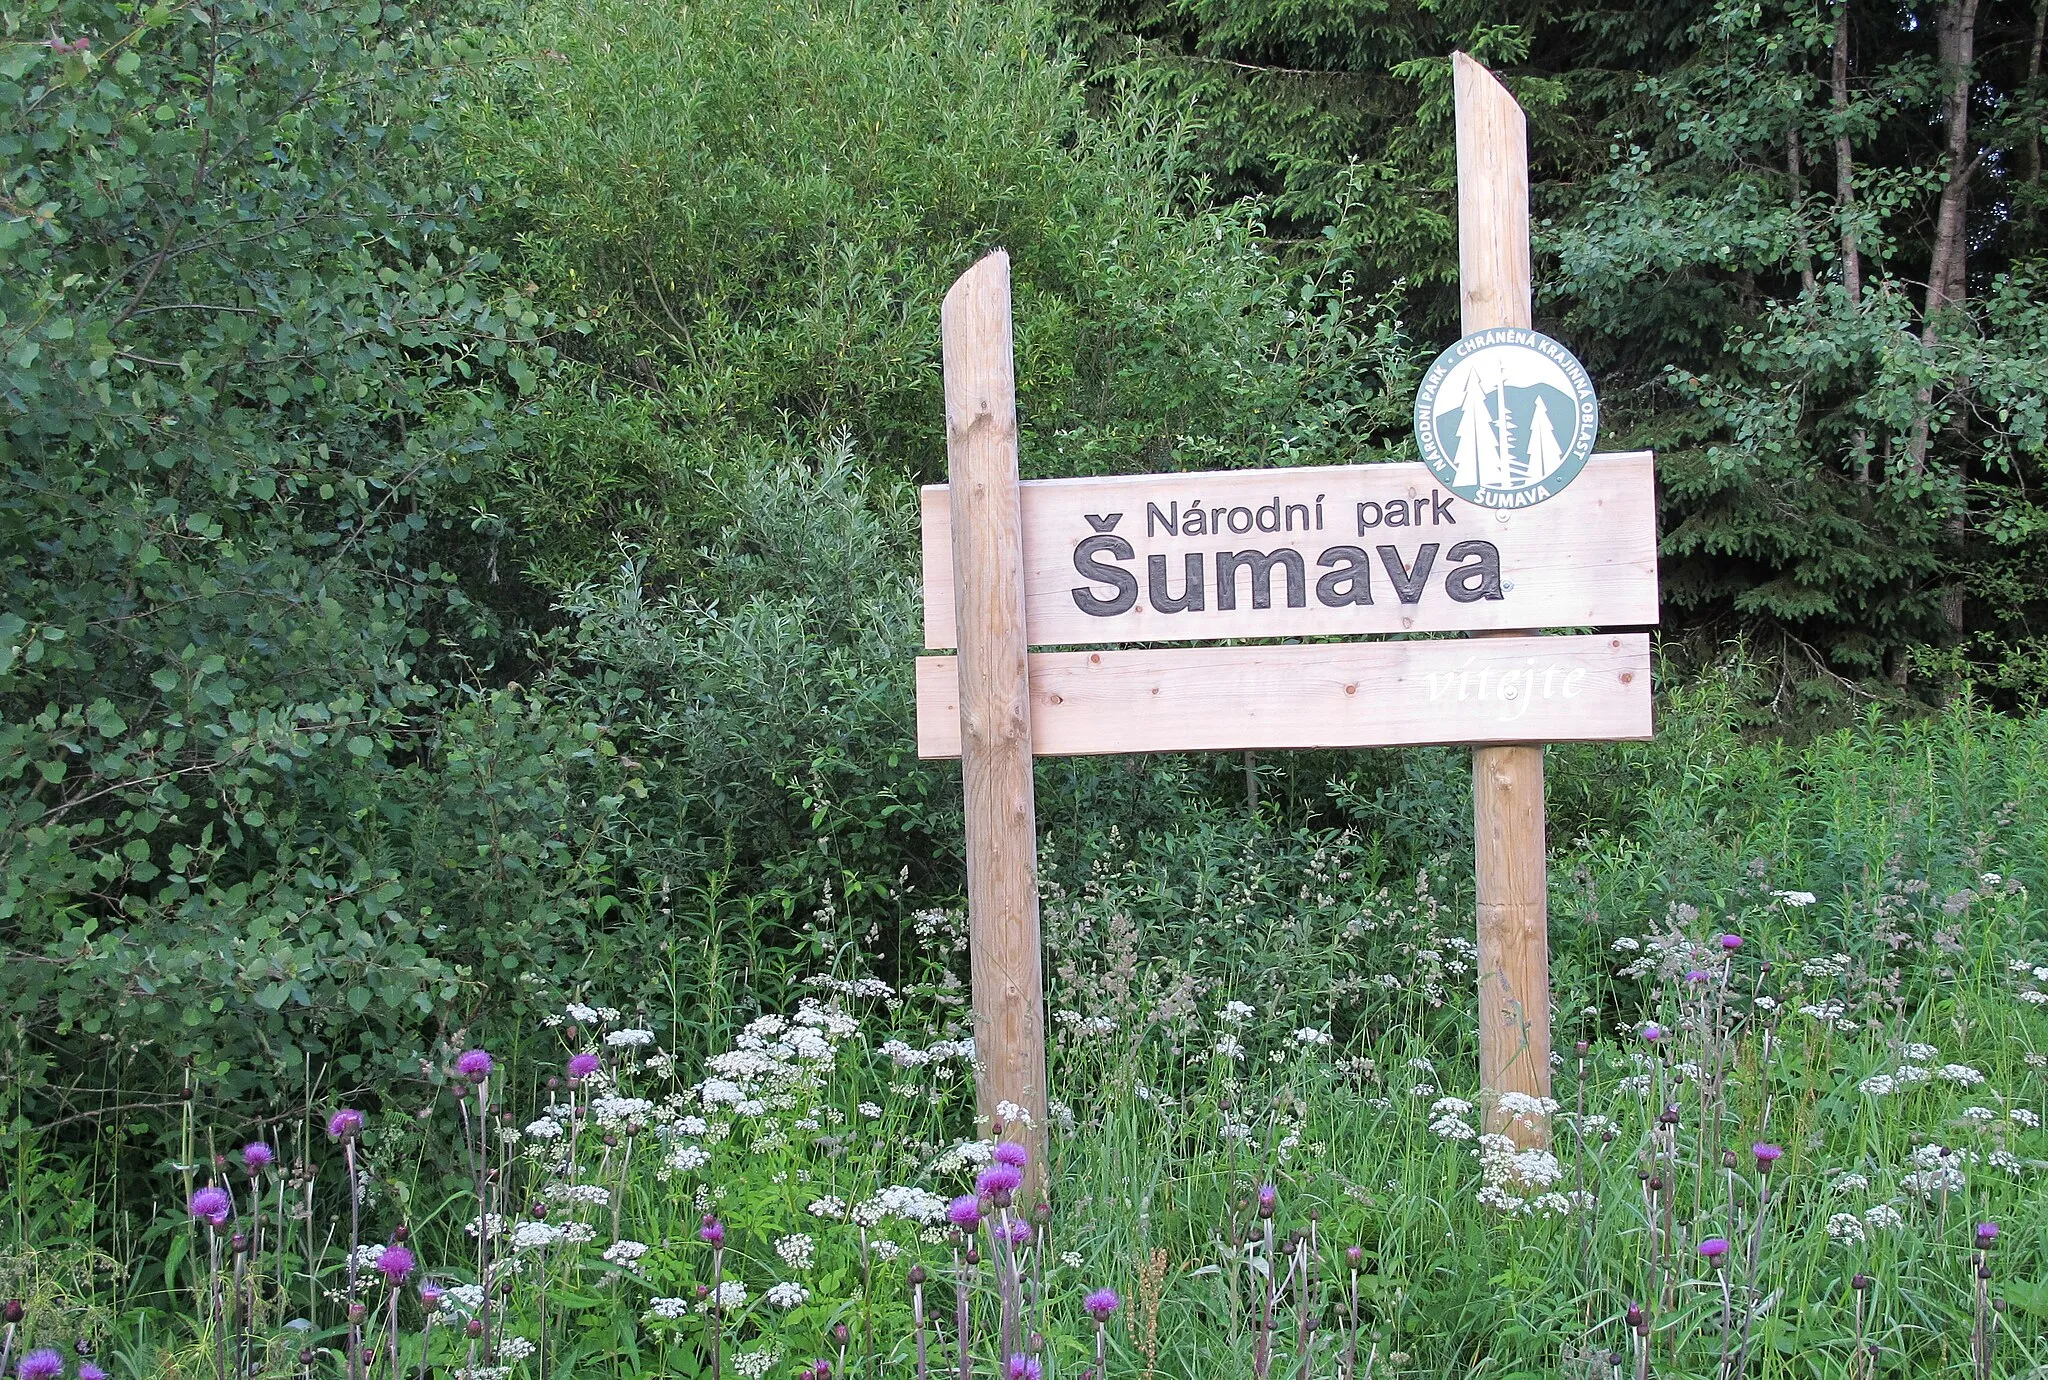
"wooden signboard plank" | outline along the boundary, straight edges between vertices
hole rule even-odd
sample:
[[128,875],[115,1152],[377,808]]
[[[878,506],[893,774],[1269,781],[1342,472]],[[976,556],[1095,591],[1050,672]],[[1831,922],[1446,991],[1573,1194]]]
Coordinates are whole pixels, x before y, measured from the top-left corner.
[[[1178,648],[1033,653],[1029,659],[1032,751],[1039,756],[1174,751],[1381,747],[1480,742],[1619,741],[1651,738],[1650,649],[1647,634],[1630,633],[1271,646]],[[918,746],[922,758],[954,758],[960,751],[957,662],[952,656],[926,656],[917,663]]]
[[[1531,507],[1493,511],[1454,496],[1420,463],[1030,481],[1021,485],[1026,634],[1034,647],[1569,627],[1652,626],[1659,619],[1653,458],[1646,452],[1594,456],[1567,491]],[[950,492],[944,485],[922,490],[925,641],[930,650],[957,646]]]

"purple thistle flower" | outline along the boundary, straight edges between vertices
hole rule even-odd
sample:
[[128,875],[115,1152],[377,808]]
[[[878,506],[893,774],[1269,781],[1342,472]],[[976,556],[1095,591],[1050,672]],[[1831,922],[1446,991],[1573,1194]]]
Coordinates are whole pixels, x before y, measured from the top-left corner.
[[248,1144],[243,1148],[241,1155],[246,1168],[252,1173],[258,1172],[272,1165],[276,1158],[274,1149],[266,1143],[258,1141]]
[[91,1361],[81,1361],[77,1371],[77,1380],[109,1380],[107,1373]]
[[422,1304],[430,1312],[438,1310],[446,1296],[447,1289],[437,1281],[429,1278],[420,1285],[419,1293]]
[[1026,1245],[1032,1240],[1033,1228],[1029,1222],[1021,1218],[1013,1218],[1002,1231],[1004,1239],[1014,1246]]
[[1277,1189],[1273,1184],[1267,1183],[1261,1185],[1257,1192],[1257,1211],[1260,1218],[1269,1218],[1273,1216],[1277,1206]]
[[1721,1257],[1727,1253],[1730,1248],[1730,1243],[1726,1238],[1710,1237],[1700,1242],[1697,1248],[1699,1253],[1711,1262],[1718,1264]]
[[1082,1305],[1085,1312],[1099,1324],[1104,1324],[1120,1307],[1121,1299],[1114,1289],[1105,1287],[1090,1292],[1083,1298]]
[[232,1199],[226,1191],[218,1187],[208,1186],[195,1191],[188,1202],[188,1210],[193,1218],[205,1221],[216,1228],[226,1224],[232,1212]]
[[1362,1264],[1363,1256],[1362,1248],[1356,1244],[1346,1248],[1345,1255],[1349,1264],[1355,1268]]
[[804,1373],[806,1380],[828,1380],[831,1375],[831,1367],[828,1360],[820,1358],[814,1360]]
[[702,1224],[698,1234],[700,1239],[716,1247],[722,1246],[725,1241],[725,1230],[722,1224],[715,1216],[707,1214],[702,1219]]
[[1995,1241],[1999,1234],[1999,1227],[1994,1222],[1984,1222],[1977,1225],[1975,1231],[1976,1242],[1979,1248],[1987,1248]]
[[417,1266],[416,1258],[406,1246],[394,1244],[386,1247],[374,1263],[374,1268],[385,1277],[388,1283],[395,1288],[401,1285]]
[[50,1348],[41,1348],[26,1353],[19,1362],[16,1373],[20,1380],[55,1380],[63,1374],[64,1362],[60,1352]]
[[1654,1042],[1661,1040],[1664,1034],[1662,1027],[1654,1023],[1647,1023],[1641,1030],[1641,1036],[1645,1041]]
[[352,1139],[362,1132],[365,1122],[364,1114],[359,1110],[351,1108],[341,1108],[334,1112],[328,1121],[327,1130],[330,1137],[337,1140],[346,1141]]
[[995,1162],[1011,1166],[1021,1170],[1028,1164],[1029,1156],[1027,1148],[1015,1142],[1003,1141],[994,1146],[993,1157]]
[[489,1053],[481,1049],[471,1049],[458,1056],[454,1066],[457,1074],[474,1082],[480,1082],[491,1074],[494,1067],[494,1060]]
[[948,1206],[946,1214],[948,1221],[963,1232],[972,1233],[978,1230],[983,1219],[978,1200],[974,1195],[962,1195],[953,1199]]
[[596,1054],[580,1053],[569,1058],[566,1068],[567,1075],[571,1081],[579,1081],[598,1072],[601,1067],[601,1061]]
[[1693,983],[1703,983],[1709,980],[1710,974],[1703,969],[1689,970],[1686,976],[1687,981]]
[[1015,1166],[998,1162],[983,1170],[977,1179],[977,1193],[993,1197],[1012,1194],[1022,1183],[1022,1172]]
[[1035,1358],[1022,1353],[1016,1353],[1009,1358],[1004,1371],[1005,1380],[1042,1380],[1042,1364]]
[[1760,1172],[1768,1172],[1771,1166],[1782,1154],[1782,1149],[1774,1144],[1760,1142],[1753,1145],[1752,1150]]
[[1720,935],[1719,944],[1724,951],[1732,952],[1740,948],[1744,942],[1741,936],[1731,933]]

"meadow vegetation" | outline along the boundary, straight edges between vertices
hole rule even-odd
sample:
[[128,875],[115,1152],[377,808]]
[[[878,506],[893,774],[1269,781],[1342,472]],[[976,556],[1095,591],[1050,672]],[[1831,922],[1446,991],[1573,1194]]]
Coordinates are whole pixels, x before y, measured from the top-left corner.
[[[1911,7],[1917,28],[1851,4],[1852,100],[1831,106],[1832,10],[1693,4],[1639,45],[1625,16],[1476,5],[1372,6],[1355,51],[1253,5],[1144,7],[733,0],[712,6],[31,0],[0,23],[0,1186],[0,1375],[947,1376],[989,1376],[2021,1376],[2047,1367],[2048,738],[2039,671],[2038,25],[2012,5],[1986,5],[1961,292],[1930,306],[1944,3]],[[1499,64],[1535,115],[1544,226],[1539,316],[1599,371],[1620,444],[1661,450],[1670,584],[1654,743],[1550,749],[1551,927],[1558,1046],[1553,1156],[1520,1157],[1478,1134],[1468,759],[1457,750],[1045,761],[1038,779],[1055,1108],[1037,1199],[1004,1201],[1013,1136],[972,1116],[956,770],[914,759],[915,485],[942,475],[936,315],[945,284],[995,244],[1015,260],[1024,465],[1032,476],[1401,459],[1417,361],[1446,339],[1443,51],[1459,43]],[[1298,104],[1325,65],[1371,94]],[[1836,125],[1852,140],[1851,204],[1831,191]],[[1847,292],[1846,223],[1871,291]]]

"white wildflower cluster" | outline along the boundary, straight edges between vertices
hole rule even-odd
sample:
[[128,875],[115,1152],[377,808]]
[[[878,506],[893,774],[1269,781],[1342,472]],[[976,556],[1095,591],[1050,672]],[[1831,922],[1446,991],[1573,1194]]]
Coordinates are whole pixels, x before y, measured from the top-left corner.
[[851,1218],[857,1225],[872,1227],[889,1218],[896,1218],[919,1225],[935,1223],[944,1219],[947,1201],[926,1189],[897,1185],[885,1188],[873,1197],[854,1206],[851,1211]]
[[728,1104],[741,1116],[764,1116],[772,1104],[794,1106],[797,1094],[819,1090],[836,1060],[838,1045],[858,1032],[858,1022],[849,1014],[806,997],[793,1018],[765,1015],[750,1023],[735,1040],[735,1048],[706,1061],[711,1076],[692,1090],[706,1109]]
[[1074,1130],[1077,1124],[1075,1113],[1069,1105],[1057,1099],[1048,1098],[1047,1113],[1051,1123],[1063,1132],[1070,1133]]
[[562,1125],[557,1121],[550,1118],[540,1118],[528,1124],[523,1132],[527,1138],[541,1142],[548,1142],[559,1140],[564,1134]]
[[1833,1181],[1833,1188],[1838,1192],[1847,1193],[1867,1190],[1869,1186],[1868,1177],[1854,1172],[1842,1174]]
[[506,1220],[501,1214],[491,1213],[479,1219],[472,1219],[465,1229],[468,1235],[474,1238],[481,1232],[487,1232],[492,1239],[502,1235],[506,1229]]
[[1585,1194],[1554,1192],[1554,1186],[1564,1177],[1564,1168],[1553,1154],[1542,1149],[1519,1149],[1511,1138],[1497,1133],[1480,1136],[1474,1152],[1480,1163],[1482,1185],[1476,1196],[1480,1204],[1511,1216],[1524,1217],[1546,1215],[1562,1216],[1588,1205]]
[[701,1305],[702,1312],[733,1312],[744,1306],[748,1297],[747,1287],[742,1280],[729,1279],[722,1282],[706,1296]]
[[1294,1032],[1293,1038],[1297,1043],[1306,1047],[1327,1047],[1333,1043],[1333,1038],[1329,1032],[1315,1027],[1302,1027]]
[[645,1316],[648,1320],[677,1320],[687,1316],[691,1309],[691,1304],[688,1299],[676,1297],[657,1297],[650,1300]]
[[733,1370],[745,1380],[758,1380],[769,1373],[780,1360],[779,1353],[767,1348],[739,1354],[732,1359]]
[[1832,955],[1818,956],[1805,960],[1801,965],[1800,971],[1803,976],[1814,979],[1826,979],[1847,977],[1854,965],[1851,955],[1838,953]]
[[617,1009],[609,1007],[595,1007],[581,1003],[570,1003],[564,1008],[570,1020],[582,1025],[601,1025],[616,1022],[620,1017],[620,1013]]
[[1854,1214],[1845,1212],[1832,1215],[1826,1222],[1826,1232],[1831,1239],[1846,1245],[1860,1244],[1867,1238],[1863,1220]]
[[444,1308],[451,1308],[463,1317],[473,1316],[480,1312],[484,1305],[485,1293],[483,1286],[475,1284],[460,1284],[447,1287],[443,1302]]
[[1975,1087],[1983,1084],[1986,1080],[1986,1075],[1971,1066],[1955,1063],[1949,1063],[1942,1066],[1935,1072],[1940,1079],[1965,1087]]
[[1235,1117],[1229,1111],[1222,1114],[1219,1126],[1219,1136],[1226,1141],[1248,1143],[1253,1139],[1255,1132],[1251,1125]]
[[358,1246],[352,1254],[352,1262],[358,1271],[364,1271],[375,1267],[387,1248],[384,1244],[372,1243]]
[[650,1250],[646,1244],[628,1239],[621,1239],[608,1246],[601,1256],[608,1263],[622,1267],[632,1267]]
[[1814,893],[1801,890],[1773,890],[1771,895],[1788,906],[1802,908],[1815,904],[1817,898]]
[[1555,1114],[1559,1109],[1559,1104],[1553,1099],[1546,1097],[1540,1098],[1516,1091],[1509,1091],[1499,1095],[1497,1106],[1511,1121],[1533,1126],[1543,1119]]
[[614,1048],[637,1048],[651,1045],[656,1037],[651,1030],[636,1028],[626,1028],[609,1032],[605,1037],[605,1045]]
[[1904,1225],[1903,1216],[1892,1206],[1880,1203],[1865,1210],[1864,1217],[1865,1224],[1873,1231],[1885,1231],[1902,1229]]
[[607,1130],[616,1130],[648,1122],[654,1110],[653,1103],[643,1098],[612,1095],[603,1095],[592,1099],[589,1112],[598,1125]]
[[1473,1139],[1478,1132],[1466,1119],[1474,1109],[1472,1102],[1456,1097],[1442,1097],[1433,1104],[1430,1114],[1429,1131],[1442,1138],[1454,1142],[1461,1142]]
[[900,1245],[894,1241],[886,1238],[880,1238],[870,1242],[870,1247],[877,1259],[885,1263],[891,1262],[897,1258],[901,1251]]
[[2030,1109],[2019,1107],[2011,1108],[2008,1114],[2010,1120],[2017,1125],[2025,1129],[2037,1129],[2040,1124],[2040,1117]]
[[711,1157],[709,1152],[700,1146],[684,1143],[676,1143],[669,1150],[666,1162],[667,1168],[674,1172],[694,1172],[709,1164]]
[[975,1172],[993,1162],[994,1143],[991,1139],[961,1142],[951,1147],[933,1162],[932,1171],[934,1175],[942,1176]]
[[1947,1194],[1961,1193],[1966,1187],[1965,1165],[1976,1164],[1978,1156],[1966,1150],[1930,1144],[1916,1147],[1908,1157],[1914,1169],[1900,1177],[1899,1184],[1902,1190],[1931,1199]]
[[974,1054],[974,1045],[971,1037],[952,1040],[941,1040],[921,1049],[895,1038],[885,1041],[876,1051],[900,1068],[910,1069],[943,1064],[953,1060],[972,1061]]
[[1216,1012],[1216,1019],[1225,1025],[1234,1026],[1242,1025],[1256,1014],[1255,1008],[1243,1001],[1231,1000]]
[[1005,1126],[1016,1125],[1029,1129],[1035,1125],[1032,1115],[1028,1109],[1011,1101],[999,1100],[996,1105],[994,1113],[995,1121]]
[[771,1305],[785,1309],[793,1309],[806,1303],[810,1297],[809,1292],[802,1284],[790,1281],[773,1284],[764,1295],[766,1301]]
[[830,1220],[845,1220],[848,1209],[846,1201],[838,1196],[827,1195],[811,1202],[806,1210],[814,1216]]
[[512,1249],[519,1253],[550,1247],[562,1241],[564,1234],[562,1227],[542,1221],[525,1221],[517,1224],[512,1231]]
[[864,977],[853,979],[843,979],[827,975],[812,975],[804,980],[806,985],[826,990],[844,998],[891,1001],[895,1000],[895,992],[886,981],[873,977]]
[[810,1268],[814,1260],[815,1240],[810,1234],[796,1233],[778,1239],[774,1246],[775,1253],[790,1267],[801,1270]]
[[501,1336],[495,1340],[498,1358],[505,1363],[515,1363],[534,1355],[537,1349],[536,1345],[531,1339],[517,1336]]
[[1639,940],[1624,938],[1612,946],[1616,952],[1637,954],[1634,958],[1620,969],[1620,976],[1636,979],[1657,977],[1677,982],[1688,972],[1696,970],[1716,971],[1724,964],[1725,958],[1718,946],[1701,943],[1675,929],[1666,932],[1648,935]]
[[1215,1056],[1234,1061],[1242,1061],[1245,1054],[1244,1045],[1233,1035],[1225,1034],[1218,1037],[1213,1050]]
[[610,1205],[611,1198],[610,1191],[603,1186],[592,1184],[575,1184],[558,1182],[547,1186],[544,1195],[549,1201],[569,1204],[574,1206],[602,1208]]

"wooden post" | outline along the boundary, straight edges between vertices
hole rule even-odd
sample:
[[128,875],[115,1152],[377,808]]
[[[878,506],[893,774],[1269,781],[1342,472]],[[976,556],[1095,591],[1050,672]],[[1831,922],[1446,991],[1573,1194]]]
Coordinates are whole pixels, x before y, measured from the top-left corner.
[[947,292],[942,311],[942,342],[949,470],[973,1007],[979,1111],[993,1120],[999,1103],[1013,1103],[1029,1113],[1031,1163],[1019,1200],[1028,1209],[1043,1192],[1046,1107],[1046,1059],[1035,841],[1035,816],[1008,255],[997,250],[965,272]]
[[[1498,1095],[1511,1091],[1547,1099],[1551,1089],[1544,780],[1544,750],[1541,745],[1476,746],[1473,757],[1476,854],[1480,1080],[1487,1130],[1508,1133],[1523,1147],[1548,1146],[1549,1121],[1512,1122],[1498,1110]],[[1493,327],[1532,325],[1526,128],[1523,113],[1509,92],[1482,65],[1463,53],[1453,54],[1462,331],[1467,334]]]

